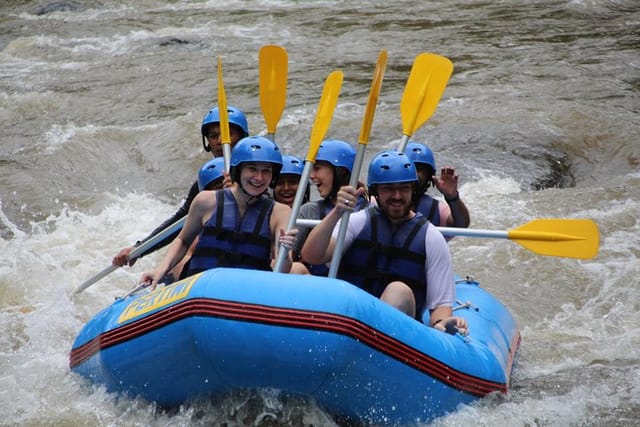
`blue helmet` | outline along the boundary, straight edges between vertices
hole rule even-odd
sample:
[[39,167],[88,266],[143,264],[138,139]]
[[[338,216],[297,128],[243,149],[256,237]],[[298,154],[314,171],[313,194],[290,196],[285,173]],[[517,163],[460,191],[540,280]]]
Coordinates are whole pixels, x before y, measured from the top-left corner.
[[[299,180],[302,176],[304,168],[304,162],[299,158],[295,156],[289,155],[283,155],[283,165],[281,170],[279,176],[286,175],[293,175],[298,176]],[[302,203],[305,203],[309,201],[310,195],[310,188],[311,187],[307,186],[305,192]]]
[[275,186],[281,169],[283,164],[281,152],[276,144],[267,138],[260,136],[250,136],[242,139],[233,147],[231,155],[230,168],[231,176],[234,182],[239,182],[240,174],[240,164],[248,162],[265,162],[273,164],[273,169],[271,187]]
[[409,141],[404,152],[415,164],[424,164],[432,167],[434,171],[436,170],[435,159],[432,151],[427,145],[415,142],[416,141]]
[[[369,166],[368,175],[368,187],[379,184],[387,184],[413,182],[417,182],[418,178],[415,165],[405,153],[394,150],[387,150],[381,152],[374,157]],[[375,195],[375,192],[370,189],[370,193]]]
[[352,170],[356,155],[356,150],[348,143],[341,140],[329,139],[322,142],[318,150],[316,157],[316,161],[323,161],[329,163],[333,168],[334,174],[332,188],[327,197],[332,200],[337,194],[340,187],[349,183]]
[[342,167],[347,169],[350,174],[352,170],[356,155],[356,150],[347,142],[340,140],[330,139],[332,140],[324,140],[319,147],[315,161],[324,161],[329,163],[334,167]]
[[[237,108],[232,106],[227,106],[228,118],[229,124],[232,124],[240,128],[243,134],[242,137],[245,137],[249,135],[248,124],[245,114]],[[201,132],[203,140],[203,145],[206,151],[211,151],[211,147],[207,144],[205,139],[207,126],[211,124],[220,122],[219,107],[214,107],[204,116],[201,127]]]
[[290,155],[283,155],[282,158],[283,164],[280,173],[282,175],[286,174],[295,175],[301,176],[303,172],[304,166],[303,162],[300,158]]
[[223,178],[224,170],[224,157],[217,157],[205,163],[201,168],[198,175],[198,183],[199,191],[203,191],[208,185],[217,180]]

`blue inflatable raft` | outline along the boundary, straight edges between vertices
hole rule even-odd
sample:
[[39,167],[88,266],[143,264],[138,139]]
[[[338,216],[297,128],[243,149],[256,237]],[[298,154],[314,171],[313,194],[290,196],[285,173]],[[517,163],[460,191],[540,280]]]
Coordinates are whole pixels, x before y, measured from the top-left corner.
[[507,392],[512,365],[520,337],[515,321],[503,304],[472,280],[458,280],[457,287],[458,305],[454,314],[467,318],[470,329],[469,336],[445,334],[414,320],[363,291],[341,280],[219,267],[165,287],[119,300],[99,313],[84,326],[74,343],[70,355],[70,369],[111,391],[145,398],[162,406],[171,407],[205,396],[219,396],[242,389],[276,388],[290,395],[311,397],[330,414],[366,423],[399,424],[429,421],[493,392]]

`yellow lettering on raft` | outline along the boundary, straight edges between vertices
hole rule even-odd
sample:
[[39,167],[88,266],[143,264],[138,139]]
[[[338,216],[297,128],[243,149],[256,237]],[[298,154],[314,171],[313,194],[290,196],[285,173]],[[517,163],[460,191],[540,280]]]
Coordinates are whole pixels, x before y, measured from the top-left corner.
[[172,284],[163,288],[158,289],[131,302],[123,311],[119,317],[117,322],[122,323],[138,316],[168,305],[186,297],[189,293],[193,285],[202,274],[201,273]]

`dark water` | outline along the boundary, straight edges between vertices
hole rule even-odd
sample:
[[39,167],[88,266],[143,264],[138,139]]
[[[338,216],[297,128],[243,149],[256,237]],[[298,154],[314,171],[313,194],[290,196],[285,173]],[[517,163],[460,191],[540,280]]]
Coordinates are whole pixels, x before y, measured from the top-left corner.
[[399,144],[402,131],[399,103],[414,57],[424,51],[449,57],[456,67],[436,113],[413,137],[432,145],[438,165],[453,164],[461,175],[461,193],[472,212],[472,228],[508,229],[542,217],[594,218],[602,234],[599,257],[589,261],[540,257],[510,242],[457,237],[451,244],[457,273],[473,275],[510,307],[522,325],[523,342],[508,395],[491,397],[438,421],[436,425],[608,426],[640,425],[640,305],[639,288],[640,226],[640,143],[640,3],[633,1],[313,1],[157,1],[4,1],[0,7],[0,365],[0,425],[118,425],[303,424],[326,425],[333,421],[310,402],[291,401],[272,394],[231,396],[223,402],[202,402],[172,414],[159,413],[152,404],[120,399],[88,386],[68,372],[67,353],[78,330],[92,315],[129,289],[141,272],[157,263],[159,254],[114,273],[72,300],[70,295],[78,284],[107,266],[114,252],[147,234],[177,207],[208,154],[202,152],[199,129],[203,114],[217,102],[216,60],[222,56],[227,101],[246,110],[252,134],[266,131],[258,99],[258,51],[263,44],[279,44],[289,51],[288,101],[276,135],[283,151],[304,156],[324,79],[335,68],[344,71],[344,83],[328,136],[357,141],[377,53],[384,47],[389,58],[367,154]]

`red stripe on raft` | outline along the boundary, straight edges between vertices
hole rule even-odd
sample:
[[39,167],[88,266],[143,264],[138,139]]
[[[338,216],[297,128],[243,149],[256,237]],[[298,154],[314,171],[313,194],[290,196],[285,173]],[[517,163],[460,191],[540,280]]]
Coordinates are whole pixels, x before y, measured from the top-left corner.
[[[336,314],[259,305],[201,298],[185,301],[115,329],[103,333],[79,347],[72,349],[70,356],[70,367],[73,368],[81,364],[99,351],[125,342],[182,319],[195,316],[208,316],[250,322],[331,332],[351,337],[363,343],[456,389],[478,396],[483,396],[492,392],[507,392],[508,384],[489,381],[460,372],[437,360],[357,320]],[[508,369],[509,371],[520,339],[516,338],[512,346]]]

